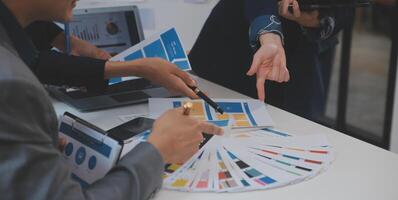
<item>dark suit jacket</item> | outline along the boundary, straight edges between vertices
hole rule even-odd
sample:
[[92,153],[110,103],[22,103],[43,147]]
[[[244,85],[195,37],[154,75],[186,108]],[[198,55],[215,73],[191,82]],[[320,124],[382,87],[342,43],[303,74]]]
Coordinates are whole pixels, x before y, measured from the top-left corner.
[[52,22],[46,21],[38,21],[34,22],[24,29],[38,51],[38,58],[36,64],[29,66],[34,73],[43,84],[46,84],[62,86],[64,85],[71,86],[85,87],[89,90],[104,90],[109,82],[104,80],[104,70],[106,61],[87,57],[68,55],[57,51],[51,50],[53,48],[52,43],[55,39],[55,38],[64,31]]
[[[204,25],[189,55],[193,70],[198,75],[211,81],[257,99],[256,78],[247,76],[245,72],[249,70],[255,50],[249,45],[249,28],[254,18],[263,15],[277,14],[276,0],[220,0],[211,13]],[[282,24],[287,62],[291,78],[287,85],[269,81],[266,82],[266,102],[304,117],[312,119],[323,112],[330,76],[335,47],[337,43],[336,34],[352,19],[353,10],[342,10],[338,9],[330,13],[335,17],[336,25],[332,36],[326,39],[310,38],[304,34],[301,28],[297,23],[282,19]]]

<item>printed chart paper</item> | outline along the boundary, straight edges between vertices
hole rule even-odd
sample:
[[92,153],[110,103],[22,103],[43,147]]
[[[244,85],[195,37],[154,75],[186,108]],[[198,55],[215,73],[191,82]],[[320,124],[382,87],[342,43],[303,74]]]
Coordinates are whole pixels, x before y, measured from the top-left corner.
[[[155,35],[148,39],[147,39],[111,58],[111,61],[130,61],[142,58],[152,58],[156,57],[158,58],[162,58],[178,66],[181,70],[186,71],[191,70],[191,66],[182,44],[179,36],[175,28],[172,28],[168,30]],[[109,80],[109,85],[113,84],[128,80],[136,79],[139,77],[122,77],[118,78],[114,78]]]
[[265,106],[265,104],[257,100],[243,99],[213,99],[225,112],[221,114],[217,112],[208,104],[201,100],[191,100],[183,98],[151,98],[149,101],[149,109],[150,117],[157,118],[166,111],[173,108],[181,107],[184,103],[189,101],[194,105],[190,113],[190,116],[197,119],[210,122],[222,127],[230,126],[233,128],[261,128],[274,126],[274,124]]

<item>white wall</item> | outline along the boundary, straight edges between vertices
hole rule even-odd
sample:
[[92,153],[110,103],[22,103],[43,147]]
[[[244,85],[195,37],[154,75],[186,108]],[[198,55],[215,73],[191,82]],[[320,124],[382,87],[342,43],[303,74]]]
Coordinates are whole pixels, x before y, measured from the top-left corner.
[[[395,90],[395,96],[394,100],[393,117],[392,124],[391,137],[391,141],[390,150],[396,153],[398,153],[398,80],[396,81]],[[398,71],[397,73],[397,78],[398,76]]]

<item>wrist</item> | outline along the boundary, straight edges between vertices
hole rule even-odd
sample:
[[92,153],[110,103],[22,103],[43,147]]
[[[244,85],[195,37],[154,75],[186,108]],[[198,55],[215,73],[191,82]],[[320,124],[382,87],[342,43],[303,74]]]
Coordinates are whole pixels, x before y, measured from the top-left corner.
[[160,142],[158,138],[155,138],[151,135],[157,135],[157,134],[152,132],[150,136],[147,141],[149,143],[154,146],[154,148],[158,151],[162,158],[164,162],[167,162],[167,155],[165,151],[168,147],[164,145],[164,143]]
[[110,61],[105,62],[104,77],[106,79],[108,79],[116,77],[135,76],[142,76],[140,71],[142,71],[140,66],[139,65],[136,61],[124,62]]
[[280,46],[282,46],[282,39],[278,34],[274,33],[264,33],[266,34],[262,34],[259,38],[259,41],[261,45],[263,45],[267,43],[271,43],[276,44]]

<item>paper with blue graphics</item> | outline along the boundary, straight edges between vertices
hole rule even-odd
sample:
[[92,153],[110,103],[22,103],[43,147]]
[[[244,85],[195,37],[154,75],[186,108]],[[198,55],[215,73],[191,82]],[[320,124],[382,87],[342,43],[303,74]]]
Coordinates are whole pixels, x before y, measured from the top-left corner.
[[149,111],[150,117],[155,118],[159,117],[161,114],[170,109],[180,107],[186,102],[190,102],[194,105],[189,115],[196,119],[210,122],[222,127],[228,127],[236,129],[243,128],[261,128],[275,126],[269,114],[264,103],[260,101],[251,99],[213,99],[225,112],[222,114],[218,113],[210,106],[202,100],[191,100],[184,98],[151,98],[149,101]]
[[[188,59],[179,36],[175,28],[171,28],[166,31],[153,35],[151,38],[147,39],[132,47],[111,58],[111,61],[130,61],[142,58],[153,58],[155,57],[162,58],[178,66],[181,70],[186,71],[191,70],[191,66]],[[109,80],[110,85],[124,81],[129,80],[136,79],[140,77],[121,77],[119,78],[114,78]]]
[[72,174],[71,173],[72,178],[78,182],[82,187],[86,187],[105,176],[118,161],[122,146],[115,140],[105,135],[94,128],[78,121],[66,115],[65,114],[62,118],[59,130],[59,136],[66,139],[67,143],[62,153],[66,163],[70,166]]

